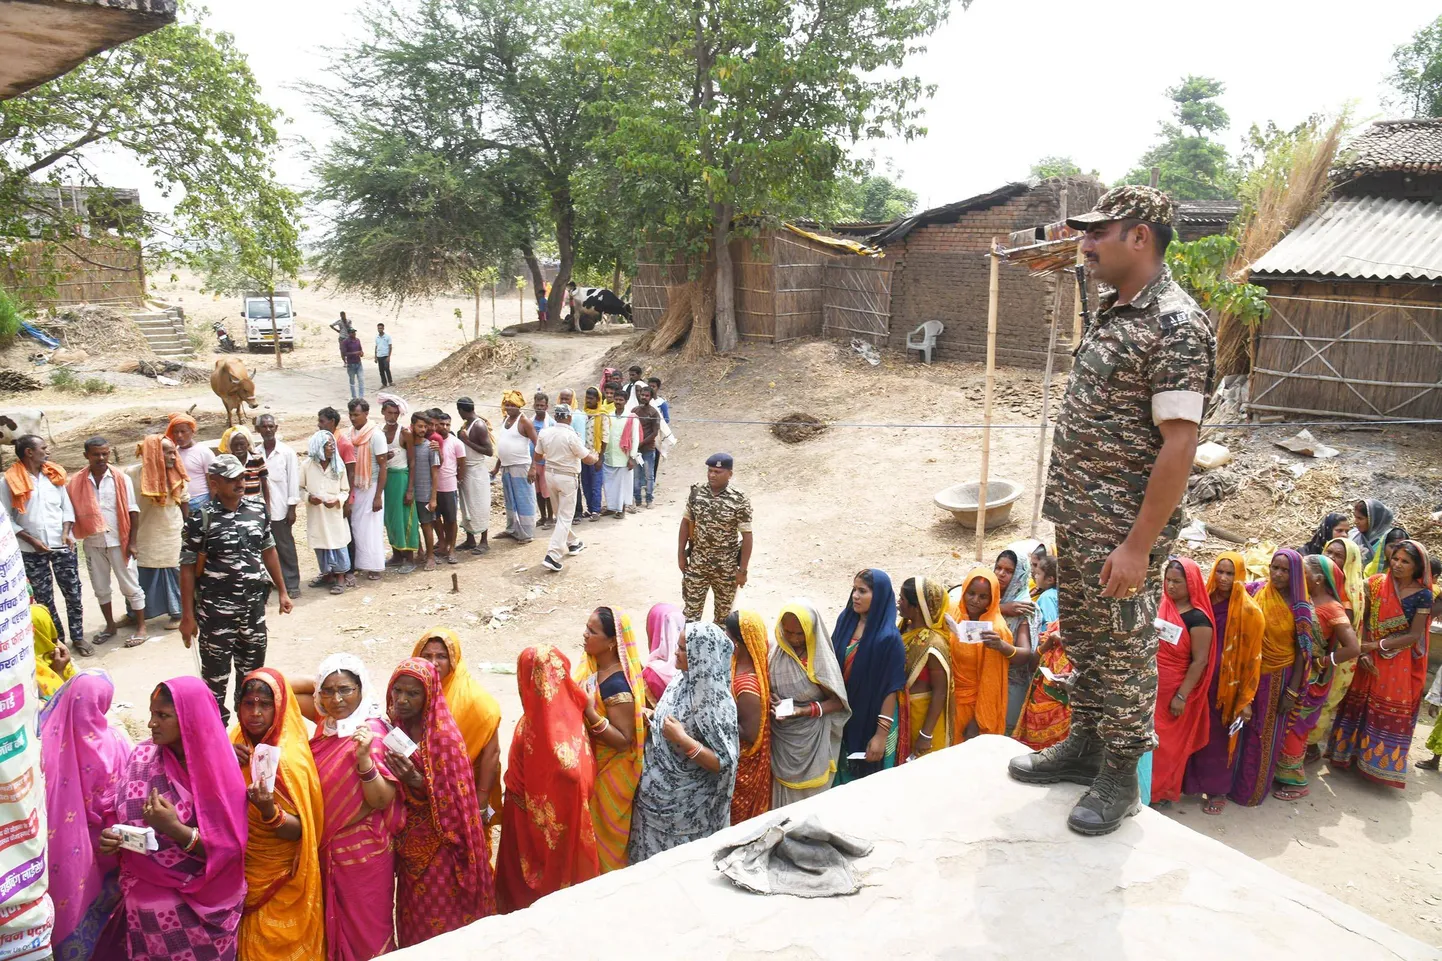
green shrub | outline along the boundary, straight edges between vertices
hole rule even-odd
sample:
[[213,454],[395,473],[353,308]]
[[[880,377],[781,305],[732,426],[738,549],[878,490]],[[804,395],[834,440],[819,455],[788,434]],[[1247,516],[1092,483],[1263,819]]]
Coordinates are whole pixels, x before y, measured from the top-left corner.
[[22,320],[18,305],[4,290],[0,290],[0,341],[8,341],[14,338],[20,332]]
[[76,389],[78,381],[73,370],[66,367],[61,367],[52,371],[49,379],[52,386],[62,390],[72,390]]
[[107,394],[115,390],[114,385],[98,377],[89,377],[81,380],[72,369],[67,367],[59,367],[52,371],[50,378],[51,385],[61,390],[78,393],[86,395]]

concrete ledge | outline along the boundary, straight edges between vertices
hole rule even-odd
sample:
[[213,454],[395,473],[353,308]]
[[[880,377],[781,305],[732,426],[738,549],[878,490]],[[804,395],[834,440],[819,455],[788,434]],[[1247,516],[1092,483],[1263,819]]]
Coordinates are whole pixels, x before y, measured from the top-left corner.
[[809,800],[787,811],[813,810],[829,827],[875,840],[876,851],[860,863],[865,886],[855,897],[814,900],[744,894],[713,870],[712,854],[738,827],[544,899],[528,910],[485,921],[391,956],[399,961],[562,958],[635,960],[638,953],[688,959],[1011,958],[1033,960],[1050,958],[1153,961],[1281,958],[1442,959],[1437,951],[1307,886],[1147,809],[1108,838],[1086,839],[1067,830],[1064,818],[1082,789],[1074,786],[1027,787],[1006,777],[1005,762],[1025,749],[1010,739],[990,735]]

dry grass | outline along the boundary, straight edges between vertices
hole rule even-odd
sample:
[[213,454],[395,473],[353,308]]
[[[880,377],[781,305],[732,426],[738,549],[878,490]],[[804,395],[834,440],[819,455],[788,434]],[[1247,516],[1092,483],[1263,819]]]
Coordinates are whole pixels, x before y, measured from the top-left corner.
[[814,416],[803,413],[793,413],[784,416],[770,426],[772,434],[785,443],[798,444],[817,436],[826,430],[826,425]]
[[152,360],[155,356],[139,327],[123,312],[109,306],[94,304],[83,304],[59,308],[52,319],[41,322],[39,326],[53,334],[65,347],[84,350],[91,356],[121,356]]
[[424,382],[426,391],[444,393],[467,388],[475,383],[477,377],[484,374],[501,373],[510,376],[521,373],[534,363],[530,346],[511,338],[486,336],[470,342],[455,351],[418,379]]

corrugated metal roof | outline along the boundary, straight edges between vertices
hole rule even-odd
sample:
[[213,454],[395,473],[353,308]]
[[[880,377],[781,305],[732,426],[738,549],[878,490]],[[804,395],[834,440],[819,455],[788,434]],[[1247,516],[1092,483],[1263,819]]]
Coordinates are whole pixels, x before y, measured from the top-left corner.
[[1313,275],[1372,280],[1442,280],[1442,204],[1376,197],[1335,200],[1310,217],[1250,266],[1253,275]]

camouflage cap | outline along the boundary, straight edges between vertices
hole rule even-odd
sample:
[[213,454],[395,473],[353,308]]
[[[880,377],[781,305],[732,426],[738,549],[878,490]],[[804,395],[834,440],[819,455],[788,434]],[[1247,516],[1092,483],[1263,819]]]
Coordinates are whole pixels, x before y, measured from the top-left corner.
[[229,479],[234,479],[242,475],[245,469],[240,460],[231,454],[220,454],[214,458],[207,469],[207,474]]
[[1102,196],[1093,210],[1067,219],[1067,226],[1083,231],[1096,224],[1131,219],[1170,226],[1174,225],[1175,205],[1167,195],[1156,188],[1140,185],[1122,185],[1109,190]]

